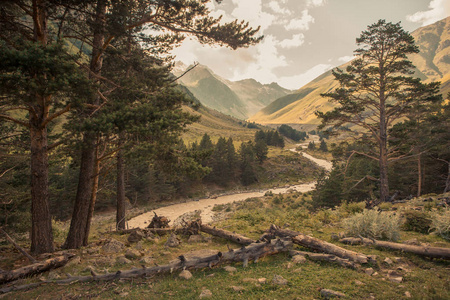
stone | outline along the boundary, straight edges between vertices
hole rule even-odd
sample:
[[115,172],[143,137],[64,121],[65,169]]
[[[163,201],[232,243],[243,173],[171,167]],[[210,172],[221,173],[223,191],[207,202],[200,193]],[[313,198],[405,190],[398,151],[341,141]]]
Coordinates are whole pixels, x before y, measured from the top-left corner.
[[354,284],[357,285],[364,285],[364,283],[358,280],[354,280]]
[[390,258],[386,257],[384,260],[385,263],[389,265],[392,265],[393,263],[393,262]]
[[341,298],[345,297],[345,293],[344,295],[343,293],[328,289],[321,289],[320,292],[322,297],[324,297],[326,299],[337,297],[337,298]]
[[302,271],[302,269],[300,268],[298,268],[292,271],[295,273],[301,273]]
[[245,288],[241,286],[231,286],[231,289],[236,292],[240,292],[245,290]]
[[61,278],[61,276],[56,272],[53,271],[49,272],[48,276],[48,280],[56,280]]
[[200,243],[205,242],[205,240],[203,236],[201,235],[191,235],[188,240],[188,243]]
[[116,258],[116,263],[121,264],[130,264],[132,263],[131,260],[128,259],[124,256],[120,256]]
[[387,275],[389,280],[393,282],[400,283],[403,281],[403,278],[401,274],[396,271],[392,270],[389,270]]
[[139,262],[142,264],[147,265],[151,265],[155,262],[154,261],[152,258],[148,257],[143,257]]
[[289,282],[280,275],[274,275],[274,277],[272,281],[273,284],[278,285],[287,285],[288,283]]
[[178,247],[180,245],[180,241],[178,237],[174,234],[172,233],[167,240],[165,244],[166,247]]
[[256,283],[258,282],[258,280],[254,278],[243,278],[242,282],[243,280],[243,282]]
[[302,264],[307,262],[307,261],[305,257],[306,256],[300,255],[296,255],[292,257],[292,262],[296,264]]
[[142,242],[143,241],[138,241],[140,242],[137,242],[134,248],[135,248],[135,249],[140,251],[144,249]]
[[111,259],[107,257],[102,257],[98,258],[94,260],[94,264],[97,266],[111,266]]
[[267,280],[266,278],[258,278],[258,280],[257,280],[259,284],[266,284]]
[[374,272],[373,268],[366,268],[364,272],[368,275],[371,276]]
[[140,230],[136,230],[129,234],[128,239],[127,239],[129,243],[136,243],[142,240],[145,236],[144,232]]
[[191,279],[193,276],[191,272],[187,270],[182,270],[184,271],[180,272],[179,277],[183,278],[187,280]]
[[407,240],[403,242],[404,244],[411,245],[419,246],[422,244],[416,239],[418,238],[412,238],[414,239]]
[[124,244],[114,239],[112,239],[102,246],[102,251],[108,253],[117,253],[123,250],[124,246],[125,248]]
[[238,270],[234,267],[230,266],[225,266],[223,269],[227,272],[232,273],[237,271]]
[[200,298],[209,298],[213,296],[213,295],[211,291],[207,289],[206,289],[202,290],[202,291],[199,297]]
[[137,259],[141,257],[141,253],[137,250],[133,249],[127,249],[126,254],[125,252],[125,257],[132,260]]
[[404,294],[406,298],[411,298],[412,297],[410,292],[406,291],[405,292]]
[[120,293],[119,296],[122,297],[128,297],[129,295],[129,293],[127,292],[122,292],[124,293]]

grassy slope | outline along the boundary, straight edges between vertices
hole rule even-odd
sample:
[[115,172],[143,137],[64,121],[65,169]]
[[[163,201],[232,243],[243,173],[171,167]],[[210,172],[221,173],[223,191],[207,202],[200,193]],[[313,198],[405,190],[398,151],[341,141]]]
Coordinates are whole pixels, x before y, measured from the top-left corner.
[[[320,96],[321,93],[326,93],[338,86],[329,70],[328,71],[292,94],[276,100],[271,104],[253,116],[249,118],[249,121],[264,124],[313,124],[318,125],[320,122],[313,113],[318,110],[324,112],[331,110],[334,106],[325,99]],[[419,29],[412,33],[420,50],[419,54],[412,55],[410,59],[417,68],[416,75],[426,82],[437,81],[442,81],[441,92],[445,97],[450,90],[450,17],[433,24]],[[346,68],[344,63],[340,68]]]
[[[339,221],[353,214],[355,210],[361,209],[362,205],[345,205],[334,210],[310,211],[310,194],[295,193],[283,196],[269,196],[257,199],[253,198],[243,202],[217,207],[213,210],[222,215],[222,220],[216,223],[216,226],[241,233],[249,237],[258,238],[272,223],[287,226],[293,230],[299,231],[365,254],[378,256],[377,263],[356,270],[346,269],[331,263],[318,263],[310,261],[296,266],[287,254],[263,258],[257,263],[250,263],[246,269],[239,263],[235,264],[237,271],[233,273],[227,273],[221,268],[206,269],[193,272],[193,278],[188,281],[178,277],[178,272],[154,277],[103,283],[72,284],[67,286],[46,285],[33,290],[8,294],[4,299],[77,299],[81,298],[108,299],[198,299],[202,289],[209,289],[213,294],[213,299],[320,299],[319,288],[332,289],[346,294],[349,299],[406,299],[405,292],[410,293],[413,299],[447,299],[450,292],[450,279],[448,275],[449,261],[424,259],[414,255],[362,246],[342,245],[331,240],[330,235],[342,231]],[[141,268],[138,258],[129,265],[114,264],[114,257],[103,253],[99,246],[105,239],[112,238],[126,242],[126,237],[110,233],[104,234],[88,247],[75,251],[81,258],[81,264],[77,264],[43,275],[44,277],[61,276],[65,273],[89,275],[88,266],[92,266],[100,273],[106,270],[113,272],[134,267]],[[174,248],[166,248],[164,244],[168,237],[161,237],[156,243],[147,241],[141,243],[141,252],[147,257],[151,257],[157,264],[163,264],[193,250],[206,249],[213,249],[217,251],[227,251],[228,245],[232,248],[240,247],[216,237],[205,243],[187,243],[187,238],[183,237],[181,246]],[[420,242],[442,247],[450,247],[450,243],[437,236],[403,231],[400,236],[403,241],[414,238]],[[389,270],[395,270],[399,267],[404,268],[402,283],[390,282],[386,275]],[[276,273],[288,280],[289,284],[284,286],[275,285],[270,282]],[[113,223],[114,217],[95,223],[97,232],[101,228],[103,230]],[[371,276],[364,273],[366,267],[371,267],[378,273]],[[262,284],[254,282],[259,278],[266,278],[268,283]],[[391,266],[382,261],[387,257],[394,261]],[[398,204],[396,209],[400,211],[405,204]],[[37,279],[25,279],[21,283],[33,281]],[[116,255],[123,255],[126,249]],[[13,253],[2,252],[5,256]],[[139,248],[134,243],[131,248]],[[426,206],[431,202],[422,202]]]

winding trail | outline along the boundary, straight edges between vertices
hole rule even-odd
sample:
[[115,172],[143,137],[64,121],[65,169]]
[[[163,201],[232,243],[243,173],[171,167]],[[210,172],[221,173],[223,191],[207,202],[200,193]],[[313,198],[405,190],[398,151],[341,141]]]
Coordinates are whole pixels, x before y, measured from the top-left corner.
[[[165,216],[171,220],[171,224],[180,216],[186,213],[200,210],[201,214],[202,222],[209,223],[213,220],[214,213],[212,209],[216,204],[221,205],[244,200],[254,197],[261,197],[265,195],[265,193],[270,191],[275,194],[284,193],[289,191],[306,192],[313,190],[315,186],[316,182],[311,182],[302,184],[279,188],[274,188],[251,192],[244,192],[233,194],[220,196],[212,198],[201,199],[197,201],[192,201],[184,203],[175,204],[159,208],[149,212],[136,216],[128,221],[128,228],[145,228],[154,215],[154,211],[158,215]],[[332,166],[331,162],[321,159],[316,158],[303,152],[300,152],[305,158],[309,159],[321,167],[329,171],[331,170]],[[290,150],[297,153],[300,153],[295,148]],[[304,147],[304,143],[296,145],[299,146]]]

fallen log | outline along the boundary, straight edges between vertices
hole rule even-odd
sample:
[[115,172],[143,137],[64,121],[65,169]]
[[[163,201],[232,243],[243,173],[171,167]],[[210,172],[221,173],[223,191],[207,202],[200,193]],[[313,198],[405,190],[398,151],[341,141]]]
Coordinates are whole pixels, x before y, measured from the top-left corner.
[[354,262],[362,264],[369,262],[369,257],[363,254],[349,250],[343,248],[310,236],[307,236],[298,232],[286,229],[282,229],[272,224],[269,230],[269,232],[273,235],[281,237],[287,237],[291,238],[294,243],[306,247],[315,251],[331,254],[344,259],[348,259]]
[[201,221],[196,221],[200,223],[200,231],[216,236],[232,241],[238,244],[245,245],[249,245],[256,242],[254,241],[256,240],[251,239],[239,234],[233,232],[218,228],[210,226],[205,224],[201,224]]
[[356,263],[349,261],[351,260],[341,258],[331,254],[315,253],[303,251],[293,250],[291,250],[290,253],[291,256],[300,255],[304,256],[311,260],[316,261],[324,261],[334,263],[336,263],[343,267],[347,268],[356,269],[359,267]]
[[46,271],[64,266],[74,255],[72,254],[67,254],[53,258],[52,258],[39,262],[17,269],[11,271],[7,271],[3,273],[0,273],[0,284],[2,284],[13,281],[18,279],[27,277],[35,275]]
[[263,257],[289,251],[292,247],[292,241],[276,239],[278,240],[273,240],[269,243],[254,243],[248,246],[224,252],[219,252],[214,255],[206,255],[202,257],[198,257],[193,259],[188,259],[183,255],[179,256],[177,260],[168,264],[149,268],[143,265],[143,269],[134,269],[122,271],[118,271],[114,273],[107,273],[102,275],[94,274],[90,276],[70,276],[65,279],[55,280],[49,280],[42,282],[25,285],[5,287],[0,289],[0,293],[7,293],[12,291],[23,290],[34,288],[46,283],[67,284],[78,282],[100,282],[121,279],[143,277],[169,273],[186,269],[197,269],[210,268],[221,265],[237,262],[242,262],[244,266],[250,261],[256,261]]
[[450,259],[450,248],[434,247],[420,246],[410,245],[392,242],[376,240],[365,238],[343,238],[338,241],[347,244],[358,244],[373,245],[379,247],[411,253],[422,256],[433,258]]

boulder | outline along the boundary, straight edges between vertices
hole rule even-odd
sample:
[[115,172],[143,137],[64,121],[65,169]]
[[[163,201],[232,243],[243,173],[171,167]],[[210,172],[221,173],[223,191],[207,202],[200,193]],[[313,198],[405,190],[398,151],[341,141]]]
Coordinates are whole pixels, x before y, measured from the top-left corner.
[[125,247],[123,243],[114,239],[112,239],[102,246],[102,251],[108,253],[117,253],[123,250],[124,246]]

